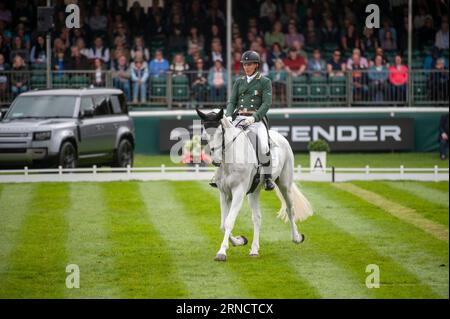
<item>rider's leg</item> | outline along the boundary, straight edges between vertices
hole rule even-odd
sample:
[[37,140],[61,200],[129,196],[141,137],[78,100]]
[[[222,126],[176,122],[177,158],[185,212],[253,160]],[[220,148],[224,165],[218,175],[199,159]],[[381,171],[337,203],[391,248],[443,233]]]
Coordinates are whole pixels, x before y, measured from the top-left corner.
[[268,132],[265,126],[262,122],[258,122],[258,147],[260,151],[259,154],[260,163],[261,163],[264,176],[265,190],[272,191],[275,187],[272,181],[271,155],[269,145]]

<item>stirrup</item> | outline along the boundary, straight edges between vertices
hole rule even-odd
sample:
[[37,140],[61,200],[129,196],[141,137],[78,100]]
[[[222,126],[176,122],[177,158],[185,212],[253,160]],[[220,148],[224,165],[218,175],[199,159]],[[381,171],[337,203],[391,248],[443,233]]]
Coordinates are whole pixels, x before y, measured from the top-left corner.
[[218,188],[218,184],[217,186],[216,182],[212,181],[208,183],[210,184],[209,185],[214,188]]

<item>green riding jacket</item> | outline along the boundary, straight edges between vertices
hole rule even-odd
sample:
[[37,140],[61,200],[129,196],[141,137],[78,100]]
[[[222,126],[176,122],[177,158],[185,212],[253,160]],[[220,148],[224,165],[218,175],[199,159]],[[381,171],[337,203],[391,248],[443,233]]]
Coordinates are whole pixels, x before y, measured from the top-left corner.
[[270,79],[262,75],[258,72],[254,78],[248,84],[247,81],[246,76],[242,76],[235,81],[230,98],[227,104],[226,116],[232,116],[236,109],[245,112],[251,112],[256,111],[253,115],[256,121],[261,121],[264,117],[272,104],[272,84]]

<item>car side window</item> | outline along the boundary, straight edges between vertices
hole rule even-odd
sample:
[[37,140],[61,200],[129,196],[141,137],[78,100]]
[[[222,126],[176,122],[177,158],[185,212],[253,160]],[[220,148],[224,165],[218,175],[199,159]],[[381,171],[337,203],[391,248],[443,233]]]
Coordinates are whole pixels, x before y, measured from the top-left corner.
[[93,110],[94,108],[94,103],[92,99],[92,97],[83,97],[81,98],[80,107],[80,113],[83,114],[85,110]]
[[93,97],[94,103],[94,115],[97,116],[108,115],[112,114],[112,110],[110,98],[107,96],[95,96]]
[[121,107],[119,99],[117,95],[113,95],[112,97],[111,95],[111,103],[114,114],[121,114],[123,113]]

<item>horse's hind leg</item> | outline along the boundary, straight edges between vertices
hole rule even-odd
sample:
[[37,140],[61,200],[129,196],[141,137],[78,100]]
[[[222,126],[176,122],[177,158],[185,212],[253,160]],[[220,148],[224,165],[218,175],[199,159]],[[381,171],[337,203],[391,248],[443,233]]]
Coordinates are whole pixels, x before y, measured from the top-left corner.
[[298,244],[299,243],[303,242],[303,235],[299,234],[295,220],[295,216],[294,216],[292,196],[291,190],[292,184],[288,182],[287,184],[285,180],[283,180],[280,175],[280,179],[277,182],[277,184],[281,193],[286,204],[286,210],[291,226],[291,237],[293,242]]
[[259,240],[261,221],[261,213],[259,203],[259,189],[253,193],[248,196],[249,200],[249,202],[252,212],[252,219],[254,227],[254,233],[250,254],[250,256],[255,257],[259,256]]

